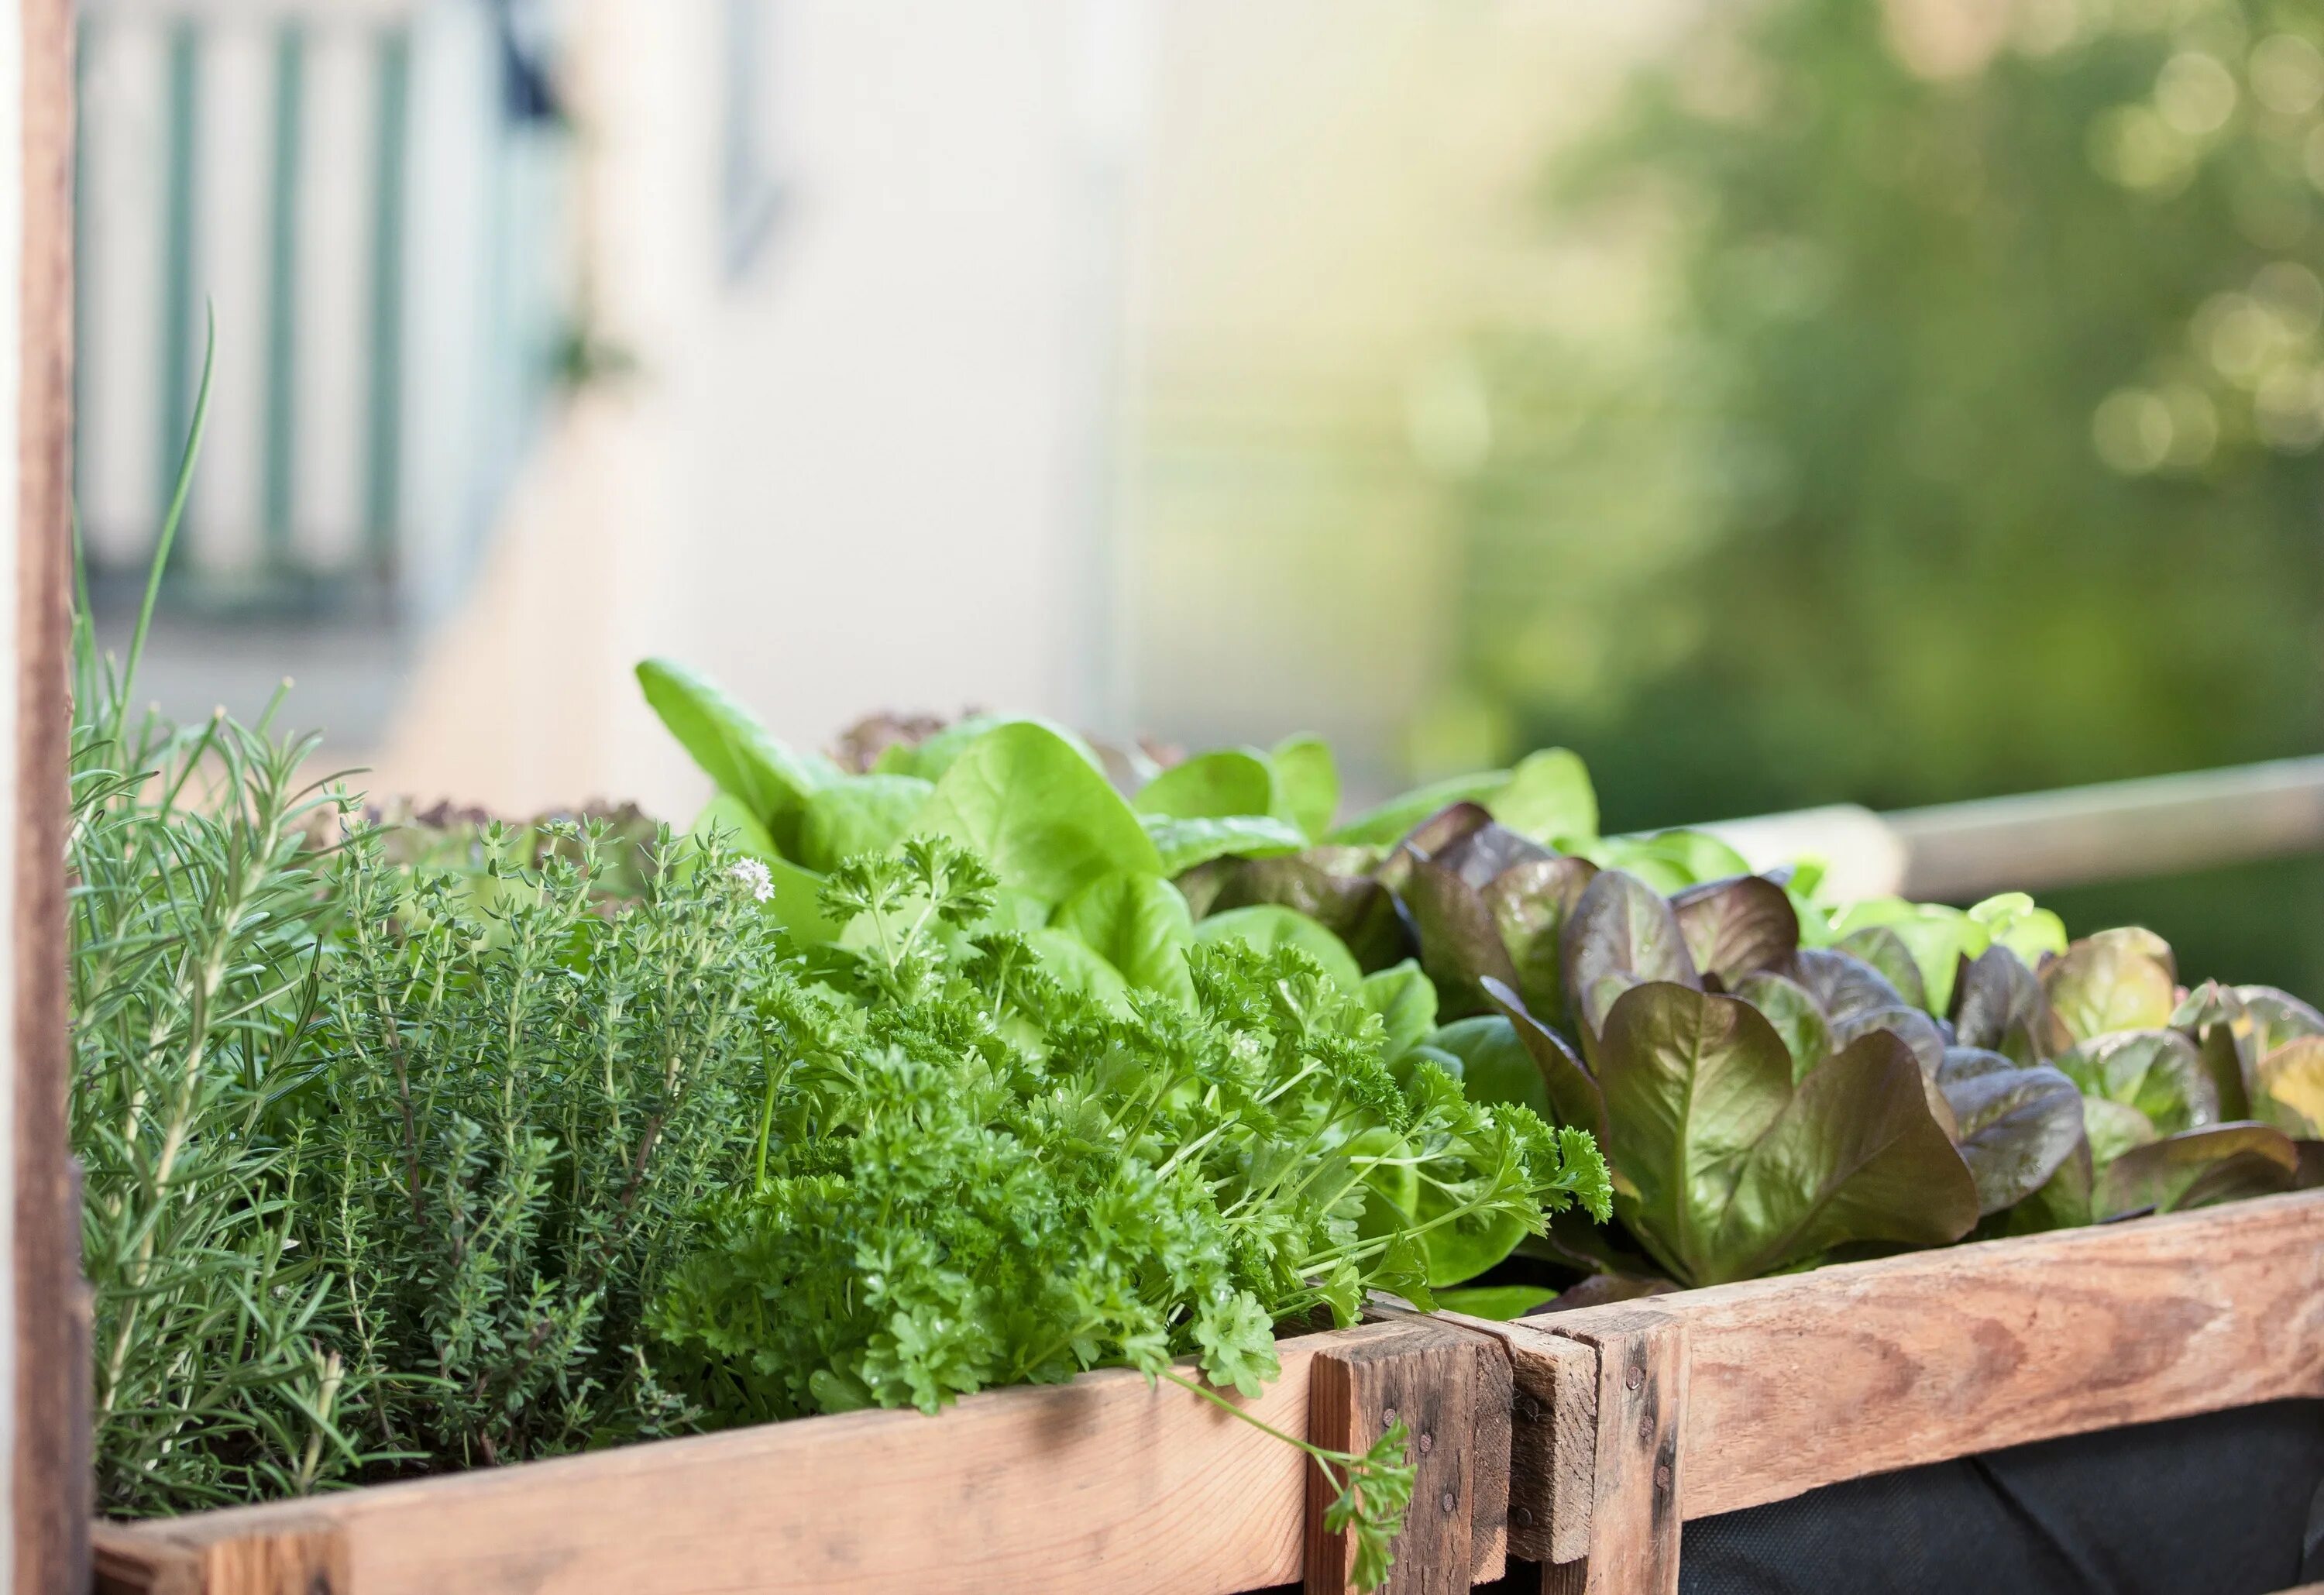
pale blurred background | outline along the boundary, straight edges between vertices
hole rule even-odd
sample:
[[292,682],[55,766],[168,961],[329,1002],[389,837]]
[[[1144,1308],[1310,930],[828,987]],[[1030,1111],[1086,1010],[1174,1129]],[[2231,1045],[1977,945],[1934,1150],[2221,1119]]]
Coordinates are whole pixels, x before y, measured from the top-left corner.
[[[710,671],[790,739],[819,744],[868,710],[1013,708],[1191,745],[1326,732],[1360,795],[1564,742],[1591,761],[1613,827],[1667,825],[1846,802],[1882,810],[2314,754],[2324,718],[2324,16],[2283,0],[84,0],[79,493],[99,614],[118,628],[160,517],[215,304],[219,353],[205,463],[146,684],[176,712],[256,711],[282,674],[299,678],[287,711],[379,790],[530,810],[606,796],[685,818],[704,785],[642,708],[629,668],[659,651]],[[2053,897],[2076,926],[2140,917],[2179,943],[2188,971],[2324,989],[2324,871],[2310,843],[2226,864],[2125,844]]]

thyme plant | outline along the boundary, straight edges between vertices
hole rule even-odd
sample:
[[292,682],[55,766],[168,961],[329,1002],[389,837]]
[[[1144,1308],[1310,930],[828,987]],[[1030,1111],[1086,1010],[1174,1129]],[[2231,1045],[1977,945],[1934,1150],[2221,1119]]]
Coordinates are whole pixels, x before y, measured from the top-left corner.
[[[690,1238],[695,1213],[744,1166],[764,1067],[757,1015],[762,990],[782,969],[777,935],[745,880],[663,831],[641,871],[604,822],[552,824],[545,835],[486,826],[483,880],[392,866],[371,835],[349,844],[336,871],[347,920],[325,991],[330,1048],[312,1103],[315,1167],[308,1209],[316,1250],[348,1284],[337,1339],[350,1361],[383,1376],[366,1386],[357,1419],[369,1444],[457,1467],[546,1455],[688,1427],[695,1415],[656,1379],[641,1351],[643,1308]],[[609,903],[603,885],[613,871],[634,872],[635,898]]]
[[455,850],[440,825],[375,825],[350,797],[307,775],[318,743],[275,732],[281,696],[249,727],[222,714],[190,728],[130,709],[138,667],[198,457],[208,393],[208,371],[124,664],[97,650],[84,590],[76,621],[69,867],[73,1148],[84,1171],[83,1268],[94,1291],[95,1448],[100,1509],[137,1517],[288,1496],[401,1471],[512,1460],[685,1426],[692,1413],[657,1387],[639,1351],[641,1308],[706,1198],[745,1156],[761,1075],[753,993],[779,959],[749,884],[664,835],[641,846],[636,816],[464,834]]

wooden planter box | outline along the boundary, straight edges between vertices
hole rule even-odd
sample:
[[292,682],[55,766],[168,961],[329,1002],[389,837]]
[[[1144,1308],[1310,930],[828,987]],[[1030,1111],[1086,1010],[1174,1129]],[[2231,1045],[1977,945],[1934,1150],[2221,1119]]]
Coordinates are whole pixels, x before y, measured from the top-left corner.
[[1544,1563],[1544,1591],[1644,1595],[1676,1590],[1682,1522],[1788,1498],[1825,1484],[2046,1439],[2281,1399],[2324,1397],[2324,1191],[2310,1191],[2117,1224],[1924,1252],[1496,1325],[1465,1321],[1508,1348],[1517,1390],[1509,1505],[1510,1554]]
[[[1328,1491],[1304,1454],[1182,1389],[1111,1369],[1057,1387],[1000,1390],[965,1398],[936,1419],[907,1410],[850,1413],[130,1526],[99,1525],[94,1544],[97,1590],[122,1595],[696,1595],[794,1591],[1217,1595],[1305,1581],[1311,1590],[1342,1590],[1352,1549],[1320,1525]],[[1397,1555],[1445,1589],[1501,1577],[1511,1401],[1510,1362],[1499,1341],[1450,1325],[1388,1320],[1279,1342],[1282,1376],[1246,1409],[1283,1432],[1360,1452],[1400,1415],[1416,1435],[1419,1482]],[[1478,1437],[1499,1437],[1491,1455],[1476,1454]]]
[[[1419,1477],[1390,1588],[1452,1591],[1502,1576],[1506,1556],[1542,1563],[1545,1592],[1655,1595],[1675,1590],[1682,1522],[1791,1497],[1828,1483],[2047,1438],[2289,1397],[2324,1397],[2324,1191],[2121,1224],[1940,1250],[1500,1324],[1382,1309],[1376,1323],[1282,1342],[1283,1376],[1250,1409],[1280,1429],[1359,1451],[1399,1415],[1412,1426]],[[158,1595],[730,1595],[752,1591],[1090,1591],[1219,1595],[1303,1581],[1309,1590],[1343,1590],[1350,1548],[1321,1528],[1321,1478],[1298,1453],[1183,1391],[1120,1371],[972,1397],[936,1420],[905,1411],[852,1414],[97,1531],[99,1588]]]

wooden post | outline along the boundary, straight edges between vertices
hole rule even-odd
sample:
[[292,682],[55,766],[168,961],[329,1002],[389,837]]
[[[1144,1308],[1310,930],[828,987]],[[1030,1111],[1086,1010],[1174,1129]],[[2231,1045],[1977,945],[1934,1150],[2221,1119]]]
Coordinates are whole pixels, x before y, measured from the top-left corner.
[[[1407,1425],[1416,1480],[1386,1589],[1397,1595],[1456,1595],[1500,1575],[1505,1557],[1509,1377],[1506,1354],[1497,1341],[1418,1314],[1382,1314],[1382,1320],[1334,1337],[1316,1356],[1310,1375],[1309,1439],[1321,1446],[1360,1454],[1400,1418]],[[1310,1464],[1305,1586],[1310,1595],[1340,1595],[1352,1588],[1353,1536],[1325,1530],[1323,1517],[1337,1486]]]
[[1688,1384],[1688,1337],[1683,1322],[1662,1312],[1641,1308],[1595,1312],[1569,1324],[1547,1323],[1548,1333],[1572,1340],[1596,1353],[1597,1366],[1593,1464],[1584,1557],[1544,1565],[1543,1595],[1676,1595],[1682,1527],[1679,1439]]
[[5,1350],[12,1376],[0,1397],[14,1407],[14,1443],[7,1459],[13,1542],[9,1570],[16,1595],[76,1594],[88,1586],[88,1526],[91,1498],[85,1306],[79,1281],[78,1207],[68,1146],[64,839],[68,813],[67,777],[71,398],[72,18],[68,0],[20,0],[22,239],[15,407],[19,466],[14,518],[15,726],[11,756],[10,877],[5,898],[11,1000],[10,1252],[14,1341]]
[[1515,1546],[1511,1489],[1517,1396],[1513,1354],[1499,1323],[1454,1313],[1421,1313],[1396,1297],[1378,1295],[1367,1305],[1367,1319],[1418,1323],[1438,1330],[1452,1329],[1468,1335],[1475,1361],[1471,1433],[1474,1458],[1471,1512],[1472,1559],[1470,1581],[1477,1585],[1497,1581],[1507,1572],[1507,1559]]
[[1508,1490],[1508,1554],[1541,1563],[1577,1562],[1586,1554],[1595,1471],[1599,1358],[1591,1345],[1548,1331],[1545,1319],[1492,1322],[1453,1314],[1443,1317],[1500,1341],[1508,1352],[1513,1383],[1510,1462]]

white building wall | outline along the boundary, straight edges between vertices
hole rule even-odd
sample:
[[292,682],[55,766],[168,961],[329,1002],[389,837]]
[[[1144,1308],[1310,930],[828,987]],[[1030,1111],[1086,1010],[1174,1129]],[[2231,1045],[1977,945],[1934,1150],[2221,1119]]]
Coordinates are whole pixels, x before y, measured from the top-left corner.
[[1117,260],[1136,15],[1133,0],[991,0],[968,7],[896,0],[765,0],[765,126],[782,208],[758,259],[730,281],[719,213],[723,0],[590,0],[581,114],[595,158],[585,226],[600,337],[637,368],[587,401],[532,474],[484,579],[444,634],[377,764],[376,786],[523,807],[608,793],[685,808],[700,786],[646,717],[627,672],[642,652],[669,652],[715,674],[790,739],[818,744],[869,708],[1010,705],[1098,724],[1107,718],[1113,628],[1106,620],[1108,388],[1120,328]]

